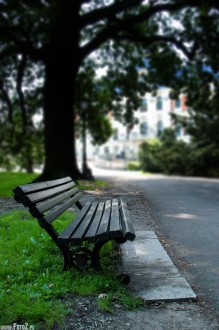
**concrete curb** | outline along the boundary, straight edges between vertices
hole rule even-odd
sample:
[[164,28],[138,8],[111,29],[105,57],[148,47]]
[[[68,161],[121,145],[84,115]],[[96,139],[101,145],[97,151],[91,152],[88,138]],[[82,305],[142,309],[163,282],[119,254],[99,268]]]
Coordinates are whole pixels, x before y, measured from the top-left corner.
[[149,302],[158,301],[178,301],[195,300],[196,296],[184,277],[182,277],[174,265],[159,241],[154,231],[136,231],[136,239],[132,242],[128,241],[119,248],[121,248],[122,264],[121,268],[122,272],[127,274],[131,277],[131,281],[129,285],[130,290],[134,292],[138,296]]

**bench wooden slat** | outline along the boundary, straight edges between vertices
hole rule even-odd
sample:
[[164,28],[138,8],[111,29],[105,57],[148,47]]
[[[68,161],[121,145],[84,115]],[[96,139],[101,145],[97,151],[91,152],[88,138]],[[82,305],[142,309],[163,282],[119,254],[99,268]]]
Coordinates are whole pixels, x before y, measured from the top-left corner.
[[110,228],[109,232],[110,234],[110,238],[115,238],[120,237],[122,232],[121,228],[120,221],[118,221],[119,217],[119,206],[118,201],[117,199],[113,199],[112,202],[111,218],[110,221]]
[[73,244],[78,245],[82,244],[83,241],[87,231],[92,223],[92,219],[94,218],[95,214],[98,204],[97,202],[93,202],[84,220],[77,229],[77,231],[72,234],[70,240]]
[[95,236],[98,230],[101,218],[103,213],[104,207],[104,202],[100,202],[96,211],[94,218],[92,222],[92,224],[89,228],[85,236],[85,239],[93,244],[96,240]]
[[66,200],[68,200],[79,192],[81,191],[76,187],[68,191],[54,197],[48,199],[39,203],[32,205],[29,206],[29,210],[32,216],[36,218],[41,218],[45,215],[43,213],[46,211],[63,202]]
[[32,203],[36,203],[42,201],[47,198],[49,198],[69,189],[75,187],[75,183],[74,182],[70,182],[63,185],[45,190],[36,192],[37,193],[32,193],[23,197],[21,197],[21,200],[24,205],[24,206],[28,206],[32,204]]
[[37,204],[35,208],[41,213],[48,210],[54,206],[62,202],[66,199],[70,197],[72,197],[77,193],[81,191],[76,187],[68,191],[63,193],[63,194],[56,196],[45,201],[41,202],[38,204]]
[[102,241],[105,240],[109,239],[109,232],[108,234],[109,229],[109,225],[111,209],[111,201],[109,200],[108,199],[105,203],[105,207],[101,220],[100,225],[97,232],[97,238]]
[[77,201],[84,195],[81,192],[79,193],[70,199],[63,203],[52,211],[52,210],[47,214],[42,218],[46,221],[46,222],[50,224],[51,223],[60,215],[65,211]]
[[84,218],[87,214],[91,206],[91,205],[90,201],[89,203],[86,203],[83,208],[74,219],[65,229],[60,235],[59,234],[58,241],[59,243],[65,245],[66,243],[66,239],[68,242],[72,234],[77,229]]
[[71,177],[66,177],[60,179],[42,182],[36,183],[32,183],[16,187],[13,191],[15,194],[17,199],[19,199],[22,195],[31,193],[35,191],[40,190],[46,189],[52,187],[58,186],[65,183],[72,181]]
[[121,212],[122,216],[121,218],[122,228],[124,235],[124,237],[125,239],[133,241],[135,237],[135,232],[133,226],[132,226],[129,214],[126,203],[125,204],[122,200],[121,203]]

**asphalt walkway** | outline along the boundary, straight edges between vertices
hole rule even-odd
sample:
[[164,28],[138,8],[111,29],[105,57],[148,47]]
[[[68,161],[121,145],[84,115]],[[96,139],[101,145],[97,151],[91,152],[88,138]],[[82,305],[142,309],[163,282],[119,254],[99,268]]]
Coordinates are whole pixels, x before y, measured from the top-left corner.
[[[152,226],[146,227],[149,222],[147,208],[145,200],[139,200],[144,196],[139,196],[139,192],[131,187],[132,190],[124,192],[120,189],[125,185],[120,184],[123,179],[127,177],[127,172],[121,171],[108,171],[97,169],[94,171],[100,175],[105,176],[104,179],[113,180],[113,184],[116,189],[110,190],[106,190],[107,195],[106,198],[116,197],[121,198],[128,203],[130,213],[136,233],[136,237],[134,241],[128,241],[121,246],[121,254],[122,262],[121,271],[129,275],[131,279],[129,287],[136,295],[148,302],[157,301],[179,301],[192,300],[196,299],[196,295],[186,280],[180,273],[163,247],[158,238],[153,230]],[[135,178],[139,177],[139,173],[128,173]],[[139,216],[140,222],[136,221]]]
[[[144,329],[177,329],[186,330],[190,329],[205,330],[219,330],[219,321],[215,316],[214,312],[203,299],[199,292],[192,290],[196,289],[190,278],[183,277],[173,263],[165,250],[169,251],[169,244],[165,239],[154,220],[154,216],[151,212],[150,202],[142,191],[135,183],[136,178],[140,182],[145,179],[142,174],[122,171],[102,170],[93,168],[93,173],[97,179],[103,179],[113,184],[110,187],[94,194],[92,198],[121,198],[127,203],[130,214],[137,236],[134,242],[127,242],[121,247],[122,263],[122,272],[130,274],[131,281],[127,288],[133,293],[141,297],[151,305],[150,310],[146,310],[139,312],[129,312],[119,313],[127,316],[129,320],[130,326],[134,325],[137,330]],[[175,254],[173,259],[175,263],[177,257]],[[145,323],[149,326],[145,328]]]

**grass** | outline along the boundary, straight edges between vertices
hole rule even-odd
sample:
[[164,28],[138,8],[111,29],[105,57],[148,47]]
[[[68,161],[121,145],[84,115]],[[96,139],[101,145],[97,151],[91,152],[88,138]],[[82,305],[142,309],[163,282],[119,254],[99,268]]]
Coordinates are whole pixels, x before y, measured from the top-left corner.
[[[14,211],[0,217],[0,276],[1,280],[0,285],[0,324],[11,324],[15,322],[34,324],[44,323],[46,329],[51,328],[55,322],[61,322],[68,313],[64,302],[62,301],[67,294],[89,295],[94,294],[98,295],[103,292],[108,294],[106,301],[100,301],[100,307],[107,311],[112,311],[114,302],[118,301],[122,304],[128,307],[133,307],[140,302],[127,293],[123,286],[118,281],[115,276],[116,266],[118,259],[111,242],[106,246],[101,259],[104,271],[98,272],[91,270],[80,272],[75,269],[67,272],[62,272],[62,257],[54,243],[44,231],[39,226],[35,220],[30,219],[31,217],[27,211]],[[58,220],[58,229],[60,230],[72,217],[72,212],[67,212]]]
[[[3,197],[10,197],[14,196],[12,191],[16,186],[32,182],[35,178],[37,178],[38,174],[25,173],[17,172],[0,172],[0,183],[1,181],[0,190],[0,198]],[[80,189],[85,190],[92,190],[90,191],[98,190],[103,188],[108,185],[105,181],[101,180],[90,181],[84,180],[80,180],[76,182],[78,183]]]
[[101,180],[90,181],[86,180],[78,180],[77,183],[78,183],[78,187],[82,190],[88,190],[93,191],[102,189],[108,186],[108,185],[105,181]]
[[[62,322],[68,314],[73,312],[68,307],[68,295],[96,295],[98,298],[99,293],[107,293],[107,299],[102,299],[98,300],[100,307],[107,312],[112,312],[114,304],[119,304],[129,308],[134,308],[141,305],[142,301],[129,294],[116,278],[116,274],[118,262],[118,255],[112,241],[108,242],[103,248],[101,252],[101,261],[103,269],[100,273],[91,269],[81,272],[73,268],[70,271],[62,272],[63,260],[59,250],[46,232],[42,230],[38,224],[26,210],[16,210],[7,213],[0,216],[0,325],[8,325],[13,323],[24,324],[26,323],[35,325],[35,329],[51,329],[55,323],[59,323],[62,328]],[[1,185],[0,196],[10,197],[12,189],[17,185],[32,181],[37,175],[18,173],[5,173],[0,173]],[[64,228],[72,217],[72,213],[67,211],[57,220],[56,230],[60,231]],[[101,186],[106,186],[104,181],[96,182],[78,182],[86,189],[100,189]]]
[[19,185],[25,184],[33,181],[38,175],[36,174],[25,173],[17,172],[0,172],[0,183],[1,181],[0,190],[0,197],[12,197],[13,194],[12,189]]

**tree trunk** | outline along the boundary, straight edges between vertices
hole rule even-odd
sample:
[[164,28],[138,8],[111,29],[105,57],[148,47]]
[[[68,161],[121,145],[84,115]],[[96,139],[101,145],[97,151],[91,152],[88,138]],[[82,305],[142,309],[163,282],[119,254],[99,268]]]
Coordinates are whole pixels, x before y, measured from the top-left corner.
[[[75,143],[75,129],[74,122],[75,118],[74,111],[74,98],[76,78],[80,65],[80,58],[78,42],[79,38],[78,17],[77,12],[78,8],[74,8],[74,1],[57,1],[58,5],[55,18],[51,25],[51,36],[47,51],[47,55],[45,65],[44,115],[45,129],[45,147],[46,157],[44,170],[39,180],[48,180],[70,175],[74,179],[82,178],[77,166]],[[74,20],[72,17],[72,13],[76,13]]]
[[52,179],[70,175],[72,178],[77,179],[81,177],[81,176],[77,167],[76,156],[74,132],[74,113],[73,109],[74,97],[74,82],[76,74],[72,69],[70,63],[64,60],[62,61],[57,60],[53,63],[49,62],[46,68],[45,102],[44,110],[45,130],[45,143],[46,159],[44,171],[43,173],[44,179]]

